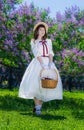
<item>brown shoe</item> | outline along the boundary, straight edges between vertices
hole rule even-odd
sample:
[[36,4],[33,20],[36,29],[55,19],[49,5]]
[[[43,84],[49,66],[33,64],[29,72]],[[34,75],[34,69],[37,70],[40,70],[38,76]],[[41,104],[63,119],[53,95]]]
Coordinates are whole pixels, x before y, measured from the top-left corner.
[[41,110],[36,110],[36,108],[33,109],[33,114],[36,114],[37,116],[41,115]]
[[34,106],[33,113],[37,112],[36,111],[36,108]]

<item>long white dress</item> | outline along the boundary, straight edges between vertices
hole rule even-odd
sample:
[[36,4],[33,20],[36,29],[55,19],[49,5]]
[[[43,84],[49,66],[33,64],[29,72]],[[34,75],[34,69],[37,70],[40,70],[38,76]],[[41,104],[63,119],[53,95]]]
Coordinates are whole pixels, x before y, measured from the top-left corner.
[[[62,99],[63,97],[62,92],[63,94],[62,89],[62,83],[60,75],[58,70],[55,66],[54,64],[54,67],[56,70],[58,74],[58,82],[57,87],[53,89],[49,89],[43,88],[41,87],[40,76],[40,72],[42,68],[40,63],[37,58],[38,56],[42,56],[43,54],[43,47],[41,43],[40,44],[39,40],[34,40],[36,41],[31,40],[31,48],[34,55],[35,56],[28,66],[23,76],[21,83],[20,82],[19,92],[18,96],[22,98],[29,99],[34,99],[35,96],[36,98],[45,102],[52,100],[58,99]],[[48,53],[47,54],[45,50],[46,56],[50,56],[48,55],[50,54],[54,55],[52,48],[52,43],[50,39],[46,39],[46,44],[48,49]],[[47,65],[48,65],[49,61],[49,58],[47,57],[42,57],[43,63]]]

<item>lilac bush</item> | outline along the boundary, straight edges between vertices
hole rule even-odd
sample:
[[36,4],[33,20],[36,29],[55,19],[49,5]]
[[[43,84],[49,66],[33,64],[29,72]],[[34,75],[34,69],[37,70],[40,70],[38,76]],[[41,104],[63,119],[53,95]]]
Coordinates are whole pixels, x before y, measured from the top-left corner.
[[84,73],[84,52],[83,51],[78,49],[79,48],[74,48],[70,49],[63,49],[62,54],[61,68],[62,70],[63,71],[69,75],[76,76],[80,75]]
[[[84,51],[84,24],[83,19],[84,15],[84,11],[82,11],[76,6],[71,8],[70,8],[66,10],[64,16],[59,13],[57,13],[57,16],[56,16],[58,20],[57,19],[55,26],[54,24],[54,28],[52,28],[51,33],[52,31],[51,38],[53,38],[54,39],[53,44],[54,47],[53,48],[55,53],[55,57],[54,57],[56,64],[58,67],[60,72],[62,73],[66,73],[66,75],[71,75],[72,77],[74,72],[74,76],[76,76],[83,75],[84,71],[84,55],[83,57],[80,53],[83,53]],[[72,50],[75,48],[77,48],[78,49],[80,56],[78,57],[77,57],[77,53],[74,53],[74,55]],[[78,59],[77,61],[73,60],[73,57],[79,58]],[[64,52],[67,57],[68,58],[64,57],[63,56]],[[70,54],[70,55],[67,54],[71,53]],[[65,63],[66,61],[66,65]],[[64,51],[65,50],[67,51]]]
[[[71,75],[80,73],[82,74],[84,70],[83,65],[84,65],[83,61],[84,61],[83,53],[84,49],[84,43],[83,45],[84,39],[84,35],[82,34],[84,29],[84,11],[79,9],[79,7],[75,6],[76,7],[67,8],[64,14],[62,14],[59,12],[56,13],[56,18],[50,18],[49,13],[50,13],[50,9],[44,9],[44,10],[37,8],[35,8],[33,4],[27,5],[28,4],[20,5],[17,9],[14,3],[18,0],[6,0],[6,4],[4,3],[5,1],[1,1],[0,5],[1,9],[0,14],[0,62],[3,64],[10,66],[14,66],[19,68],[23,68],[30,63],[31,60],[33,56],[31,52],[30,43],[30,41],[33,35],[33,28],[35,24],[39,21],[43,21],[47,23],[49,26],[49,32],[48,37],[52,39],[53,45],[53,47],[55,54],[54,60],[59,67],[59,71],[63,73],[65,70],[66,72],[66,73]],[[76,47],[78,49],[78,53],[76,49]],[[77,52],[72,52],[75,51]],[[80,69],[77,68],[79,67]],[[68,72],[67,70],[68,67]]]
[[0,16],[1,22],[1,26],[0,24],[1,32],[0,34],[1,38],[0,37],[1,45],[0,44],[1,51],[1,58],[0,58],[3,64],[6,64],[10,66],[23,67],[24,69],[25,64],[30,62],[30,61],[32,57],[30,47],[30,40],[32,36],[33,28],[36,22],[46,18],[46,23],[47,21],[48,14],[49,9],[46,9],[46,13],[45,10],[41,11],[35,8],[34,7],[32,4],[29,6],[25,5],[21,5],[17,10],[12,11],[4,16],[3,10],[1,13],[1,18]]

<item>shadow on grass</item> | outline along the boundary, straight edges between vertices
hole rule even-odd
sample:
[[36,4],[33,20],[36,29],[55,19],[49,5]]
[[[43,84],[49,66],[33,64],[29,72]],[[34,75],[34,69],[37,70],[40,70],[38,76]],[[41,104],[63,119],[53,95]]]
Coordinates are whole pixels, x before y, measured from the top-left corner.
[[[48,102],[43,103],[43,111],[49,110],[53,111],[54,110],[62,110],[66,111],[66,110],[70,111],[73,117],[77,119],[84,119],[84,101],[83,99],[79,99],[69,98],[64,97],[64,99],[62,100],[55,100]],[[28,99],[30,100],[20,98],[15,96],[7,95],[3,96],[0,96],[0,109],[4,111],[12,111],[25,112],[32,111],[30,110],[34,107],[34,103],[33,100]],[[63,119],[65,117],[57,116],[50,115],[46,114],[48,115],[44,115],[40,117],[43,118],[47,119],[47,117],[51,119],[52,118],[54,118],[59,119],[59,118]]]
[[39,117],[45,120],[53,120],[51,119],[58,120],[62,120],[66,119],[66,117],[58,115],[44,114],[46,115],[42,115]]
[[[34,108],[34,101],[30,99],[25,99],[14,96],[8,95],[4,95],[6,96],[0,96],[0,108],[1,110],[14,111],[27,111],[32,109],[30,108]],[[60,109],[60,100],[59,103],[55,101],[51,101],[49,102],[44,102],[43,105],[43,109],[45,110],[51,108],[52,110],[55,109]]]
[[30,112],[22,113],[20,111],[20,114],[25,116],[28,115],[34,117],[38,117],[45,120],[53,120],[51,119],[56,120],[62,120],[66,119],[66,117],[58,115],[49,114],[47,113],[48,114],[43,114],[39,116],[35,115],[37,114],[28,113]]
[[17,97],[15,96],[8,95],[4,96],[0,96],[0,109],[4,111],[26,111],[30,110],[33,105],[34,105],[33,100],[28,100]]

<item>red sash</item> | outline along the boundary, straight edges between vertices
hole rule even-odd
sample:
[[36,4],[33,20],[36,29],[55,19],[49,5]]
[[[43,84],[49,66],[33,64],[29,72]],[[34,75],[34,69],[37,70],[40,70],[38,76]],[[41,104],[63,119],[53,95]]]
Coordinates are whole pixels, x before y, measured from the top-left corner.
[[[48,49],[46,43],[46,41],[44,40],[40,41],[38,41],[42,43],[43,49],[43,54],[44,58],[46,55],[44,54],[49,54],[48,53]],[[46,49],[46,53],[45,53],[45,49]]]

